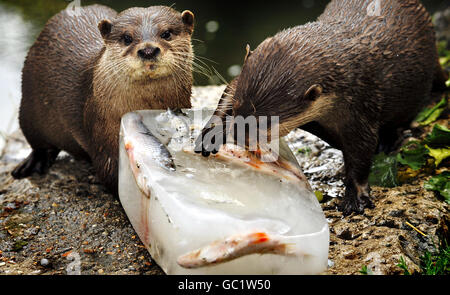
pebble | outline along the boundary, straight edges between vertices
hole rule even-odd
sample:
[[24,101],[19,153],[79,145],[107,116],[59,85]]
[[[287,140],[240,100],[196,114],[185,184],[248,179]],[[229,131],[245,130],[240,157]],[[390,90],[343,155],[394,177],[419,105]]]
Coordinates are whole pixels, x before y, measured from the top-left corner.
[[328,268],[333,268],[335,264],[334,261],[333,261],[329,259],[328,262]]
[[353,234],[349,228],[346,228],[337,233],[337,237],[344,240],[353,240]]
[[45,266],[47,266],[51,263],[50,262],[48,259],[44,258],[43,259],[42,258],[40,262],[41,266],[47,267]]
[[4,205],[4,209],[7,211],[9,211],[16,210],[18,208],[16,204],[14,203],[8,203],[8,205],[7,203],[5,207]]

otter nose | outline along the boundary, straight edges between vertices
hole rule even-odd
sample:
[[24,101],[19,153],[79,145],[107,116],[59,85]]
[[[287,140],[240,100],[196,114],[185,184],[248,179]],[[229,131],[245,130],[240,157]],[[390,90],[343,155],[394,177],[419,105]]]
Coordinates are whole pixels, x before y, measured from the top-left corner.
[[149,46],[151,47],[147,47],[138,51],[138,56],[143,59],[145,60],[149,60],[154,59],[159,55],[161,51],[160,49],[161,48]]

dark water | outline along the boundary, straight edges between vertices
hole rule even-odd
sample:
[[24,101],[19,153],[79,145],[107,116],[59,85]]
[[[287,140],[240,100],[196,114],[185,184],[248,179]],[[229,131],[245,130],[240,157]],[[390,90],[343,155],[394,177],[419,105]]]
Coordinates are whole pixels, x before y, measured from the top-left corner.
[[[136,6],[165,5],[174,5],[174,8],[180,11],[188,9],[194,12],[197,18],[194,45],[197,55],[208,59],[203,59],[209,66],[213,66],[228,82],[238,71],[244,57],[246,44],[250,44],[253,49],[267,37],[272,35],[282,29],[315,20],[329,1],[325,0],[267,1],[226,1],[172,0],[168,1],[160,0],[149,1],[141,0],[123,1],[113,0],[85,1],[81,0],[82,5],[97,3],[107,5],[119,11]],[[23,41],[25,46],[29,46],[48,18],[67,6],[70,1],[54,0],[0,0],[0,4],[10,8],[32,24],[32,33],[28,29],[28,34]],[[449,5],[447,0],[424,0],[423,2],[430,12]],[[220,83],[216,76],[209,79],[196,75],[196,84],[209,84]]]

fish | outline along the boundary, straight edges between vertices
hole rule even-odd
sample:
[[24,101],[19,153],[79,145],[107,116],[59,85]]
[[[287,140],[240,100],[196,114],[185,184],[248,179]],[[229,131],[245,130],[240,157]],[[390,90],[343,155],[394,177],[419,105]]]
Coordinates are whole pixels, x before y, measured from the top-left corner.
[[[275,153],[269,156],[276,160],[270,162],[262,160],[261,149],[255,152],[249,151],[239,146],[232,144],[225,144],[220,148],[218,153],[211,155],[211,158],[219,161],[231,163],[242,166],[246,166],[261,173],[268,174],[286,179],[287,180],[298,181],[305,185],[309,185],[304,174],[300,173],[297,166],[282,158]],[[196,153],[191,149],[184,149],[184,152],[194,155]]]
[[318,274],[326,270],[328,262],[329,238],[328,223],[317,199],[292,152],[284,141],[280,139],[279,158],[271,162],[264,162],[259,152],[253,153],[234,145],[226,145],[214,156],[206,158],[194,153],[194,142],[204,123],[212,116],[214,110],[204,110],[202,115],[193,110],[186,110],[181,114],[159,110],[133,112],[124,116],[121,123],[119,167],[119,195],[121,203],[133,227],[154,261],[169,275],[288,274]]
[[256,232],[248,234],[229,237],[223,240],[217,241],[201,249],[196,250],[180,257],[177,259],[177,263],[181,266],[188,269],[192,269],[209,266],[216,264],[228,262],[241,257],[253,254],[274,254],[286,256],[295,256],[294,246],[284,242],[282,237],[271,236],[263,232]]
[[[144,124],[142,120],[142,116],[136,113],[129,113],[123,127],[127,131],[123,134],[124,142],[124,146],[129,158],[134,176],[137,183],[142,192],[148,197],[150,194],[150,190],[147,182],[148,180],[146,174],[152,165],[156,165],[169,171],[175,171],[176,167],[171,154],[166,147],[159,139],[154,136]],[[147,171],[143,171],[144,168]]]

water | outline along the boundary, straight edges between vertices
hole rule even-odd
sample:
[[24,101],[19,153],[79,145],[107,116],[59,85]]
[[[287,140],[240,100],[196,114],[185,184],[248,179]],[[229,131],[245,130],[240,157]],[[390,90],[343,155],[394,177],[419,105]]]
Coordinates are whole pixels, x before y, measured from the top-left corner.
[[[222,83],[220,76],[229,81],[240,72],[240,67],[244,57],[246,44],[250,44],[253,49],[267,37],[285,28],[313,21],[321,13],[328,2],[327,0],[267,1],[240,1],[172,0],[168,1],[160,0],[150,1],[151,5],[172,5],[179,11],[188,9],[194,12],[196,16],[196,29],[194,35],[194,47],[197,54],[208,66],[215,68],[220,75],[212,75],[209,79],[197,73],[195,79],[196,85],[218,84]],[[0,135],[8,134],[17,129],[17,108],[19,104],[21,95],[20,89],[21,71],[26,53],[47,20],[59,11],[67,7],[70,1],[56,0],[0,0],[0,104]],[[116,0],[88,1],[81,0],[82,5],[97,3],[107,5],[119,11],[135,6],[149,6],[149,1],[145,0],[120,1]],[[431,13],[446,6],[447,0],[424,0],[423,2]],[[3,144],[3,136],[0,136],[0,150]]]

